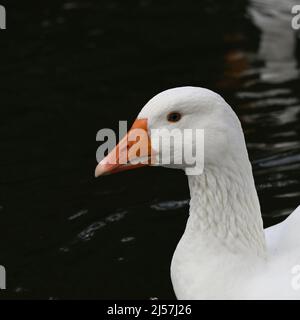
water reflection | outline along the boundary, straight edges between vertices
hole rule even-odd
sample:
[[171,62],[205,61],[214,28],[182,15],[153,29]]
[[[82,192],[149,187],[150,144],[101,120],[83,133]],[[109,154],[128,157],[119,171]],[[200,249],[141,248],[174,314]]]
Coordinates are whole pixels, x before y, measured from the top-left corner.
[[297,1],[291,0],[286,1],[276,0],[251,0],[248,8],[248,12],[254,24],[261,32],[261,36],[257,57],[264,62],[264,66],[259,69],[260,79],[262,82],[273,83],[280,83],[298,78],[299,76],[298,63],[295,56],[297,35],[291,26],[292,17],[291,12],[292,7],[297,4]]
[[299,84],[299,72],[297,50],[298,35],[291,27],[292,14],[291,9],[296,1],[258,0],[250,0],[247,10],[251,25],[260,30],[258,48],[253,48],[242,49],[253,36],[249,27],[244,33],[228,34],[224,40],[231,45],[225,56],[225,74],[219,85],[224,89],[229,91],[230,103],[235,107],[243,125],[250,155],[253,160],[254,171],[264,215],[268,224],[276,223],[271,218],[289,214],[299,203],[299,193],[292,190],[300,186],[300,143],[299,139],[300,99],[298,90]]

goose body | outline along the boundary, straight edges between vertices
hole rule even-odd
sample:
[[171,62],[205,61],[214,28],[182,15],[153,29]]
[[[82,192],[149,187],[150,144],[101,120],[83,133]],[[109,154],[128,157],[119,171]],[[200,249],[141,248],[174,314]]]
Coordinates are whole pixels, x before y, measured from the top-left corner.
[[[153,98],[144,106],[132,128],[141,128],[147,131],[148,141],[151,147],[139,153],[137,157],[150,159],[147,164],[165,166],[184,170],[187,175],[191,197],[189,215],[185,231],[175,250],[171,265],[171,277],[175,293],[178,299],[300,299],[300,207],[283,222],[264,230],[259,203],[241,124],[235,113],[222,97],[208,89],[192,87],[182,87],[164,91]],[[153,129],[166,129],[170,130],[175,128],[180,130],[189,129],[204,129],[204,167],[200,174],[191,174],[185,162],[178,164],[179,147],[173,144],[169,146],[173,162],[167,165],[156,160],[162,158]],[[130,151],[127,156],[127,163],[113,162],[111,153],[99,163],[96,169],[96,176],[135,168],[145,164],[132,164]],[[115,149],[119,153],[128,148],[123,145],[129,140],[124,138]],[[184,140],[183,145],[195,146],[196,140],[191,136],[189,141]],[[155,161],[150,161],[155,153]]]

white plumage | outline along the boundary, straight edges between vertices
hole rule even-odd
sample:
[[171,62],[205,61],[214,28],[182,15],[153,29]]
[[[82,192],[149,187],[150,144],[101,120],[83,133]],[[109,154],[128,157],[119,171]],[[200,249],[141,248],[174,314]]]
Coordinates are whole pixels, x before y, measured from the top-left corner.
[[[174,289],[178,299],[300,299],[300,289],[297,285],[298,279],[300,284],[299,268],[300,262],[300,207],[282,223],[264,230],[259,203],[252,171],[240,122],[236,115],[224,99],[217,94],[204,88],[184,87],[167,90],[159,94],[149,101],[139,114],[138,119],[147,119],[149,136],[152,129],[205,129],[204,170],[201,175],[187,175],[191,195],[190,210],[186,228],[173,256],[171,268],[171,276]],[[167,115],[171,112],[179,112],[182,116],[179,122],[173,123],[167,122]],[[183,164],[179,168],[186,171],[187,167]],[[193,145],[196,141],[190,140],[189,144]],[[176,158],[176,150],[171,150]],[[101,163],[99,172],[103,171]]]

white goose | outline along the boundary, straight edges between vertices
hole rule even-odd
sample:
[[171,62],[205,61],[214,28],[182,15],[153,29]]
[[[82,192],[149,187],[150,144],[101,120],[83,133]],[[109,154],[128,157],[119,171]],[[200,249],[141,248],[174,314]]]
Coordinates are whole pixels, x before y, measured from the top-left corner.
[[[189,216],[185,231],[175,251],[171,266],[171,277],[175,293],[178,299],[300,299],[300,207],[283,222],[264,231],[259,202],[255,187],[253,175],[240,122],[235,113],[221,96],[207,89],[194,87],[182,87],[164,91],[150,100],[141,111],[133,127],[147,130],[152,149],[156,149],[151,130],[157,128],[176,129],[195,128],[205,129],[204,170],[201,175],[188,175],[188,179],[191,197]],[[111,163],[113,151],[97,165],[96,176],[135,168],[142,165]],[[119,157],[126,150],[125,137],[116,148]],[[132,160],[130,150],[127,156],[128,162]],[[185,164],[180,167],[187,172]],[[188,144],[192,145],[196,142],[191,140]],[[147,157],[151,153],[147,148]]]

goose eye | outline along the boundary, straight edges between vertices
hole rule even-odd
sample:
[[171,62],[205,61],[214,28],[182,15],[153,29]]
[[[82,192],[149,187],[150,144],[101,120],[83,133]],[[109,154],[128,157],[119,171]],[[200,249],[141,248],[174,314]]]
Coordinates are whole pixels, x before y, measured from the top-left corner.
[[178,122],[181,118],[181,114],[177,112],[172,112],[168,114],[167,119],[170,122]]

